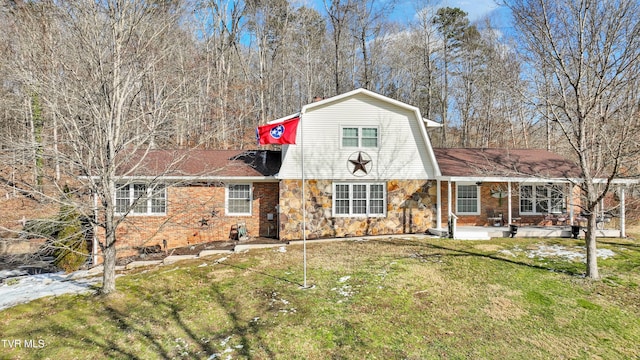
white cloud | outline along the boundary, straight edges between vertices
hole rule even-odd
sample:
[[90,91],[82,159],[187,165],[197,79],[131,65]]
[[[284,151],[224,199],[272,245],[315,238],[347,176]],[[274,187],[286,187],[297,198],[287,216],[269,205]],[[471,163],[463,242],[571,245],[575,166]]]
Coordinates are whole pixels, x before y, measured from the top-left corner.
[[444,0],[436,1],[438,0],[427,1],[405,0],[399,2],[396,8],[396,12],[400,14],[406,12],[411,12],[415,11],[416,7],[427,6],[432,6],[436,8],[444,7],[459,8],[466,12],[470,21],[473,22],[480,19],[498,9],[499,7],[494,0]]
[[457,7],[468,13],[468,17],[471,22],[481,19],[483,17],[489,15],[493,11],[499,8],[499,7],[494,0],[447,0],[442,2],[443,6]]

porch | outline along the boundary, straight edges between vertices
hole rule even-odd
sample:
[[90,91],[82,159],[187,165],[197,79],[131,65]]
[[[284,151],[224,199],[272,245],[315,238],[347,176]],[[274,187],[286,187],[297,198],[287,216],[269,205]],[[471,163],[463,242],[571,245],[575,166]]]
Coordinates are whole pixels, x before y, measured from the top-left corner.
[[[457,226],[454,230],[454,239],[465,240],[488,240],[492,238],[506,238],[511,237],[511,228],[508,226]],[[517,238],[569,238],[573,237],[572,230],[572,226],[567,225],[551,226],[529,225],[517,226],[517,231],[513,236]],[[596,237],[601,238],[616,238],[620,237],[620,229],[596,229]],[[430,234],[443,237],[449,237],[448,229],[429,229]],[[584,230],[581,226],[578,238],[584,238]]]
[[[537,149],[434,149],[440,167],[441,175],[436,177],[437,188],[435,233],[448,233],[448,224],[454,223],[458,230],[454,238],[485,238],[511,236],[508,224],[516,224],[518,228],[517,237],[571,237],[572,225],[583,225],[586,220],[582,204],[581,173],[577,165],[557,154]],[[632,179],[592,179],[596,187],[609,186],[609,195],[601,199],[595,210],[597,217],[598,237],[625,237],[625,187],[638,182]]]

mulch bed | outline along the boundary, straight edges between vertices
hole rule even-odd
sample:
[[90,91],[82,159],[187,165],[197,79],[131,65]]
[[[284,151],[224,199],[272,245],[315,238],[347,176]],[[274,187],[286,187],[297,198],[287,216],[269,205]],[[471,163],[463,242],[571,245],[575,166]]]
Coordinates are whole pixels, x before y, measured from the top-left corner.
[[166,252],[162,251],[157,251],[141,252],[140,254],[132,256],[118,258],[116,262],[116,266],[124,266],[135,261],[145,261],[162,260],[168,256],[177,255],[196,255],[205,250],[233,250],[236,245],[241,244],[267,244],[282,243],[281,241],[271,238],[264,238],[260,237],[242,241],[215,241],[206,243],[196,244],[178,248],[168,249]]

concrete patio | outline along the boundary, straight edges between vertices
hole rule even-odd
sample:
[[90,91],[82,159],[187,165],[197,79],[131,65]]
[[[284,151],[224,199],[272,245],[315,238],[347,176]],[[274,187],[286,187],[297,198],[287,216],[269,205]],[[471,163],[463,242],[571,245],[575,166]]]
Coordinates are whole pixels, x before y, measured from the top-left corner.
[[[464,240],[487,240],[498,237],[511,237],[509,226],[498,226],[494,227],[484,226],[457,226],[454,232],[454,238]],[[518,238],[568,238],[572,237],[571,226],[546,226],[524,225],[518,227],[515,237]],[[620,229],[597,229],[596,237],[601,238],[616,238],[620,237]],[[447,229],[430,229],[428,232],[434,235],[446,237],[448,232]],[[579,238],[584,238],[584,228],[581,228]]]

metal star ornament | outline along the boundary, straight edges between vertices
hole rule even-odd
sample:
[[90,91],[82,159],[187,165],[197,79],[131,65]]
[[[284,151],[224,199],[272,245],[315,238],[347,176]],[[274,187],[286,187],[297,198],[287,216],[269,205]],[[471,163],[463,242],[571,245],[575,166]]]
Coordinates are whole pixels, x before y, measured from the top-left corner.
[[352,174],[358,176],[360,171],[362,172],[361,176],[368,174],[371,166],[371,159],[368,154],[360,151],[360,152],[355,153],[350,156],[348,162],[354,167],[351,171]]

